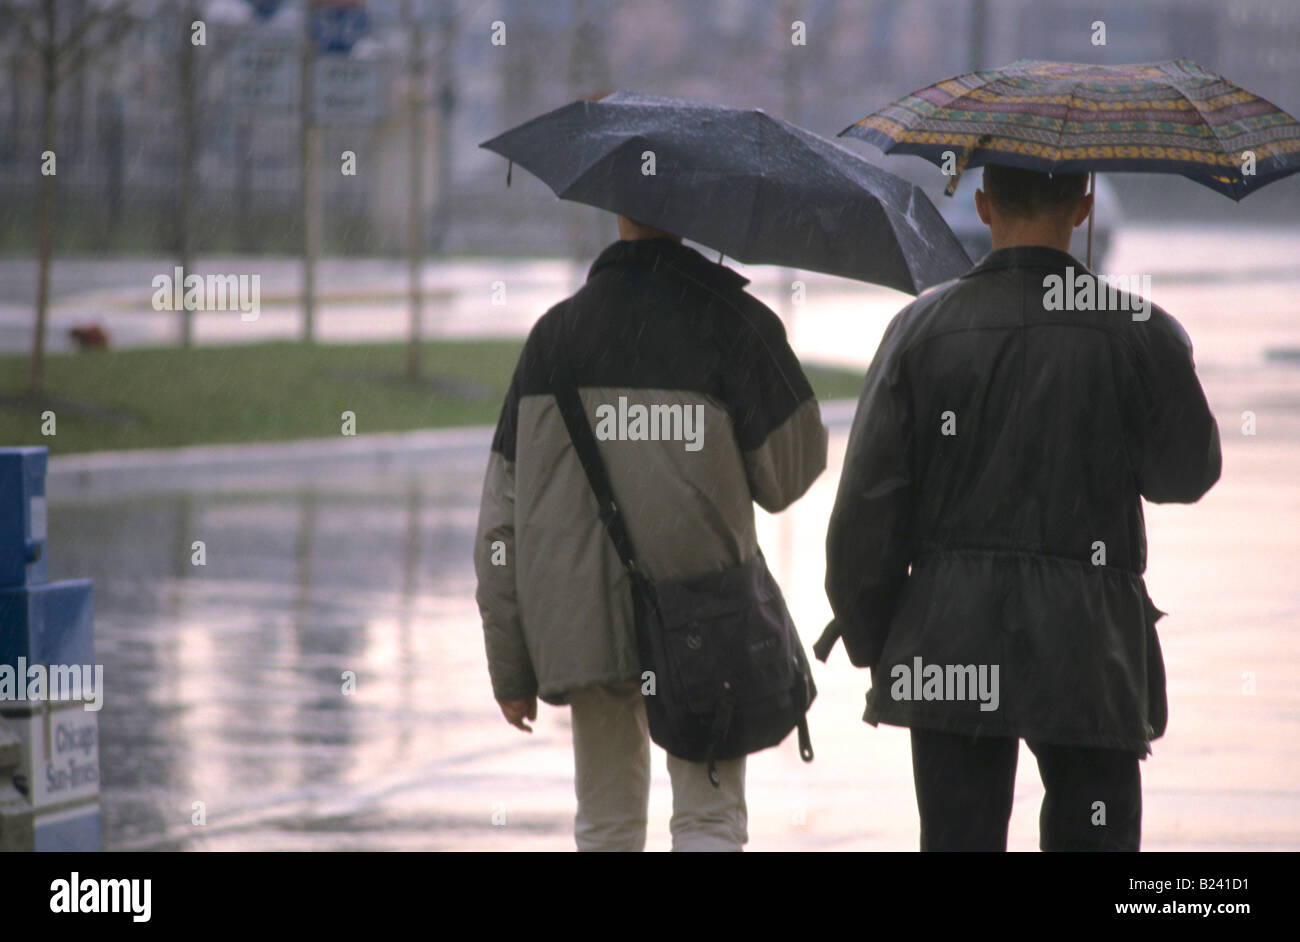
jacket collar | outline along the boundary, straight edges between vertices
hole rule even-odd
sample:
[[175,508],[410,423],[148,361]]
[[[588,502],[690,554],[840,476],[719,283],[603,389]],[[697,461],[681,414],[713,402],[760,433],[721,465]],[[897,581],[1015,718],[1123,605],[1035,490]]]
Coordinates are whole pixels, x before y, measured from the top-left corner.
[[990,252],[973,268],[962,277],[966,278],[988,271],[1011,268],[1033,268],[1057,270],[1073,266],[1079,274],[1089,273],[1088,267],[1068,253],[1046,246],[1013,246]]
[[606,247],[591,265],[588,275],[588,281],[603,269],[621,266],[652,268],[665,264],[718,290],[736,290],[748,284],[748,279],[724,265],[710,261],[699,252],[672,239],[619,240]]

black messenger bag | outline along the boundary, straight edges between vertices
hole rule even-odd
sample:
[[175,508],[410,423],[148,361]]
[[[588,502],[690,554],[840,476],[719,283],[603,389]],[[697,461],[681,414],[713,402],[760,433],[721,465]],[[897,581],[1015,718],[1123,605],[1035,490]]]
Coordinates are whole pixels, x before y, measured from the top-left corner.
[[718,788],[715,760],[737,758],[779,744],[797,727],[800,755],[806,763],[814,758],[805,714],[817,694],[809,665],[782,595],[760,552],[741,565],[687,579],[651,581],[638,568],[624,521],[616,503],[579,395],[564,366],[556,364],[551,387],[598,505],[599,514],[626,571],[631,585],[638,653],[643,671],[653,672],[653,694],[642,688],[651,739],[669,753],[682,759],[708,763],[710,782]]

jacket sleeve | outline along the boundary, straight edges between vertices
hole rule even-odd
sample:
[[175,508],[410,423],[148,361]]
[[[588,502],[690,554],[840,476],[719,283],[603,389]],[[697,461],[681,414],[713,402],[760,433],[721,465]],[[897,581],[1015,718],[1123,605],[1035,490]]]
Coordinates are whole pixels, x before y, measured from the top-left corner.
[[1219,431],[1195,372],[1191,341],[1177,320],[1153,305],[1150,319],[1132,324],[1132,368],[1129,374],[1127,445],[1141,495],[1154,503],[1193,503],[1203,496],[1218,479],[1221,471],[1221,451]]
[[826,591],[835,618],[815,648],[818,657],[825,661],[836,636],[842,637],[852,665],[867,668],[877,660],[885,641],[895,606],[908,574],[912,546],[912,453],[910,404],[894,341],[902,313],[890,325],[869,368],[850,435],[842,475],[828,529]]
[[783,325],[775,313],[750,296],[744,296],[746,323],[734,336],[728,355],[728,400],[752,498],[766,511],[777,514],[802,496],[826,467],[829,437],[811,386],[788,342]]
[[522,354],[497,425],[484,482],[473,555],[477,579],[476,599],[481,614],[490,677],[495,698],[502,701],[524,699],[536,693],[537,683],[522,629],[516,587],[515,500],[515,447],[520,389],[520,371],[524,359]]

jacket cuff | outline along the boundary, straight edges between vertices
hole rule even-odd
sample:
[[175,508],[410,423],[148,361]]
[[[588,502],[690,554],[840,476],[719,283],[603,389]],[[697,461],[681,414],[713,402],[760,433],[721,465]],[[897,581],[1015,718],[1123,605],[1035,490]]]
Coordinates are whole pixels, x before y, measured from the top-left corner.
[[836,618],[831,621],[813,647],[814,654],[819,661],[826,662],[837,640],[842,638],[846,652],[852,665],[859,668],[871,667],[878,657],[881,645],[874,642],[868,629],[861,625],[855,626],[842,619]]
[[859,668],[871,668],[878,658],[883,647],[883,638],[879,639],[874,637],[869,627],[863,624],[849,625],[840,622],[841,628],[840,634],[843,639],[846,652],[852,665]]
[[840,630],[837,622],[833,618],[812,648],[814,655],[818,661],[825,663],[840,636]]
[[525,700],[536,695],[539,689],[534,684],[530,687],[521,686],[499,687],[493,685],[493,697],[499,702]]

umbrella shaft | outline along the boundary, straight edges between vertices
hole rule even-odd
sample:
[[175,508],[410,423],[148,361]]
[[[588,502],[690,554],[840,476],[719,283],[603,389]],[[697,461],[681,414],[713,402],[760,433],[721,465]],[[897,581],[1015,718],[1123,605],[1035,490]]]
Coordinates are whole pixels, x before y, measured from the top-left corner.
[[1089,177],[1089,192],[1092,196],[1092,202],[1088,219],[1087,242],[1087,257],[1086,264],[1090,271],[1092,267],[1093,223],[1093,218],[1095,214],[1095,172],[1090,172]]

